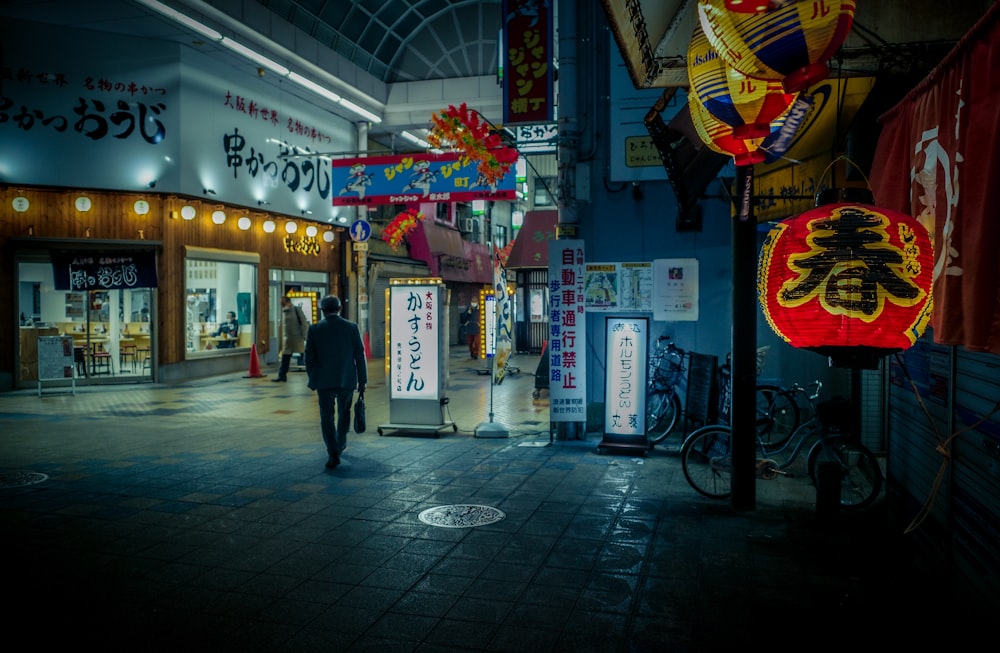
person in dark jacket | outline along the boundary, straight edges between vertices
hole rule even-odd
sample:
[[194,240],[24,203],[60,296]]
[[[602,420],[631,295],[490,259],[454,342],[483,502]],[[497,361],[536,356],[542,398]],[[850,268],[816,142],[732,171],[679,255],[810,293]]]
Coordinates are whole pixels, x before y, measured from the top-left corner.
[[228,338],[227,340],[218,342],[217,348],[234,348],[239,336],[239,325],[234,311],[227,312],[227,318],[212,335],[217,337],[224,336]]
[[351,421],[351,404],[355,387],[363,397],[367,381],[367,368],[364,346],[358,325],[340,317],[341,301],[337,296],[329,295],[320,300],[320,308],[326,317],[309,327],[306,338],[305,351],[305,362],[309,389],[316,390],[320,414],[322,436],[328,452],[327,468],[332,469],[340,464],[340,455],[346,446],[346,437]]

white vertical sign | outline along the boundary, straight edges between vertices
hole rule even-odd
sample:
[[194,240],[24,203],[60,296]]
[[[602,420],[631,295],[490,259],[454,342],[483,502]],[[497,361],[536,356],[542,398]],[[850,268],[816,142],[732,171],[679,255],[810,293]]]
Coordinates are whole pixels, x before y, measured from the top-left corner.
[[640,436],[645,437],[646,421],[645,408],[646,365],[648,342],[648,320],[644,318],[608,318],[606,322],[606,361],[604,434]]
[[583,240],[553,240],[548,242],[549,280],[549,341],[547,351],[549,369],[550,422],[585,422],[587,417],[586,402],[586,331],[584,293],[584,271],[585,249]]
[[439,399],[440,326],[438,320],[441,285],[392,285],[390,289],[390,399]]
[[482,314],[484,318],[484,342],[482,343],[485,348],[485,354],[487,358],[492,358],[496,353],[496,342],[497,326],[496,321],[497,309],[496,296],[491,292],[483,295],[482,308]]

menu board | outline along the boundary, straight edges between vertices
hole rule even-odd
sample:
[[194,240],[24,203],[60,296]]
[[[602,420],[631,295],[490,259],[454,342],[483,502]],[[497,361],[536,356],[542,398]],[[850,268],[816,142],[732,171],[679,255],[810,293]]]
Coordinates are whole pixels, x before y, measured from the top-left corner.
[[66,379],[74,377],[74,348],[72,336],[40,336],[37,340],[38,362],[38,380]]

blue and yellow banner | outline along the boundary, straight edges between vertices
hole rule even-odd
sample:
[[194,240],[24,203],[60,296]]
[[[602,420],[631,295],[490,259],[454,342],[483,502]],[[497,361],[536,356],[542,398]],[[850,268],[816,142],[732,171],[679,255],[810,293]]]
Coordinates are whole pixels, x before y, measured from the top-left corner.
[[449,202],[479,200],[515,200],[515,173],[513,168],[494,185],[487,184],[477,173],[477,163],[457,153],[427,154],[388,155],[358,158],[337,159],[332,161],[333,206],[400,204],[422,202]]

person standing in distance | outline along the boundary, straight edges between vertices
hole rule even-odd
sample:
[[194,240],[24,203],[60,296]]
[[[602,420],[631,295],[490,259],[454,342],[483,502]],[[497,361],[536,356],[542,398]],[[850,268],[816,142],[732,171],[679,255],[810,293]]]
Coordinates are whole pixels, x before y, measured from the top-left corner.
[[367,382],[367,366],[364,346],[358,325],[340,317],[341,301],[337,296],[329,295],[321,300],[320,307],[325,317],[309,327],[306,338],[305,359],[309,389],[317,392],[322,434],[328,453],[327,469],[332,469],[340,464],[340,455],[346,446],[346,438],[351,422],[351,405],[355,387],[363,397]]
[[280,299],[283,318],[282,323],[283,345],[281,351],[281,361],[277,377],[271,380],[275,382],[286,382],[291,359],[294,354],[303,352],[306,332],[308,323],[300,307],[292,303],[288,296],[284,296]]

